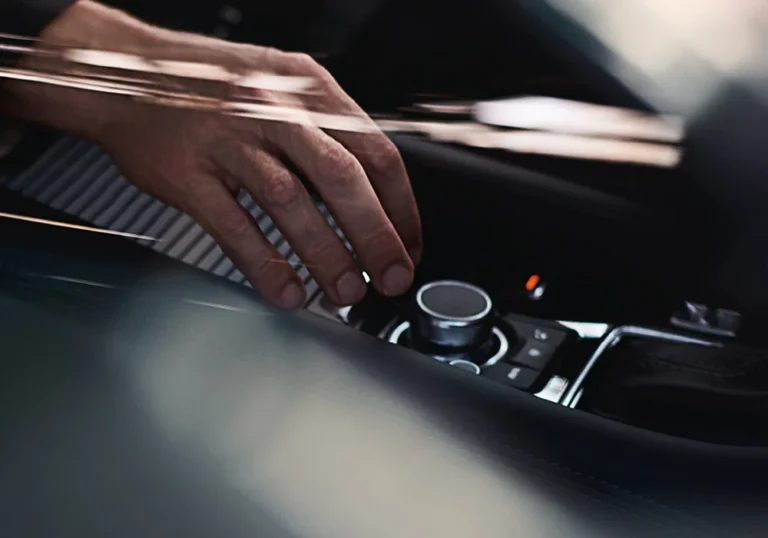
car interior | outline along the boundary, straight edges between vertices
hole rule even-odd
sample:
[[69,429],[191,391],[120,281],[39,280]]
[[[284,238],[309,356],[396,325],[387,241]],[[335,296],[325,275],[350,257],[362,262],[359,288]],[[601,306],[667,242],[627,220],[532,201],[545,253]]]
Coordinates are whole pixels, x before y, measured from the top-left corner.
[[[481,0],[249,1],[126,1],[110,3],[158,25],[312,54],[392,137],[404,159],[422,216],[425,250],[412,289],[399,299],[384,298],[371,287],[364,301],[350,308],[332,305],[271,220],[245,192],[239,200],[306,283],[309,301],[300,313],[282,313],[266,305],[219,247],[191,218],[128,184],[107,154],[89,142],[28,125],[8,124],[0,150],[0,535],[12,537],[438,537],[766,536],[768,529],[768,293],[765,252],[768,156],[759,133],[768,131],[764,62],[753,47],[730,53],[734,28],[759,35],[763,18],[718,0],[699,8],[685,1],[666,11],[654,0]],[[343,238],[318,194],[317,205]]]

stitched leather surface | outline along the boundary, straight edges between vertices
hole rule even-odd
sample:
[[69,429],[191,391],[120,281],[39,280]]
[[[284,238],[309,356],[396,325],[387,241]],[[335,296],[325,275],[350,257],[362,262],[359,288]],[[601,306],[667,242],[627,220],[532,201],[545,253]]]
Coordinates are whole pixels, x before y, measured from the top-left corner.
[[602,415],[653,429],[711,441],[746,445],[768,445],[768,352],[739,345],[728,344],[721,348],[707,348],[660,342],[630,339],[622,342],[602,359],[591,376],[580,406]]

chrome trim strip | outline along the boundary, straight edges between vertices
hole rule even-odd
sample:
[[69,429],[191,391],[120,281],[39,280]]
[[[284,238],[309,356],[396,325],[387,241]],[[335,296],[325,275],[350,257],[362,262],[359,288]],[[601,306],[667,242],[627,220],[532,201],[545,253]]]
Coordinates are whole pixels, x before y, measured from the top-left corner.
[[461,359],[451,360],[448,364],[451,366],[458,368],[466,372],[470,373],[474,375],[480,375],[482,369],[477,365],[467,360]]
[[580,338],[587,339],[598,339],[603,337],[608,331],[610,326],[606,323],[583,322],[567,321],[557,321],[557,323],[576,332]]
[[669,332],[661,331],[635,326],[621,326],[613,329],[600,344],[591,356],[584,368],[560,401],[560,404],[566,407],[573,408],[578,404],[585,380],[598,361],[607,350],[618,344],[623,337],[629,336],[678,343],[697,345],[708,347],[722,347],[721,343],[689,337]]
[[[493,327],[492,334],[499,340],[499,349],[495,354],[482,365],[482,368],[492,366],[501,361],[508,352],[510,348],[509,342],[506,336],[498,327]],[[410,321],[403,321],[392,330],[387,339],[390,344],[399,344],[400,339],[403,335],[411,326]],[[433,356],[437,361],[446,362],[452,359],[447,357],[437,356]]]
[[543,389],[534,395],[543,400],[549,401],[554,403],[558,403],[568,387],[568,380],[560,376],[554,375]]
[[409,321],[404,321],[395,327],[390,334],[388,338],[388,342],[392,344],[399,344],[399,341],[402,335],[409,329],[411,325]]
[[496,336],[499,341],[499,350],[487,361],[482,366],[483,368],[495,365],[496,364],[501,361],[508,352],[510,347],[509,342],[507,338],[501,330],[496,327],[492,328],[492,334]]

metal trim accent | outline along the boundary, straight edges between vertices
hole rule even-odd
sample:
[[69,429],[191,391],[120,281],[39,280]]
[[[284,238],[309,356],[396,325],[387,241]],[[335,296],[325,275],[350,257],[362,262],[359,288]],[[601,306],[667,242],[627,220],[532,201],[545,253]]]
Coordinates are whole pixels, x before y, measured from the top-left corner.
[[[509,342],[506,336],[498,327],[493,327],[492,334],[499,340],[499,348],[493,356],[480,366],[483,368],[492,366],[501,361],[508,352],[510,348]],[[410,321],[403,321],[392,330],[387,338],[387,342],[398,345],[401,338],[406,331],[410,329],[411,325]],[[452,359],[440,356],[432,356],[437,360],[443,362],[447,362]]]
[[[452,280],[443,280],[429,283],[421,287],[418,291],[416,297],[416,301],[418,306],[423,312],[436,319],[444,322],[448,322],[452,327],[461,327],[481,320],[490,314],[492,307],[492,301],[489,295],[485,291],[478,287],[464,282]],[[485,302],[485,307],[479,313],[468,316],[447,316],[433,310],[423,303],[423,294],[438,286],[449,286],[467,289],[480,295]]]
[[605,336],[610,326],[606,323],[583,322],[567,321],[557,321],[557,323],[576,332],[581,339],[599,339]]
[[499,349],[491,358],[482,365],[483,368],[487,367],[492,366],[500,362],[509,351],[510,347],[509,342],[506,336],[499,328],[495,327],[492,330],[492,334],[498,338],[500,344]]
[[674,333],[635,326],[621,326],[613,329],[600,344],[590,357],[586,365],[559,402],[562,406],[573,408],[577,405],[583,390],[583,386],[588,375],[605,352],[620,342],[623,337],[630,336],[640,338],[696,345],[707,347],[722,347],[721,343],[681,335]]
[[387,339],[388,342],[392,344],[399,344],[399,341],[402,335],[409,329],[411,325],[409,321],[402,322],[394,328]]
[[456,359],[449,362],[449,366],[455,367],[461,369],[461,370],[474,375],[481,375],[481,368],[477,365],[467,360],[461,359]]

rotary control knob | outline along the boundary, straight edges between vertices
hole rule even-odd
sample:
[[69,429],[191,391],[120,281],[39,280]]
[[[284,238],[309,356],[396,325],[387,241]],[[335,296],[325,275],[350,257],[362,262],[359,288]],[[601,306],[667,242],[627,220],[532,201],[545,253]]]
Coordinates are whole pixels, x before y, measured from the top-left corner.
[[426,284],[418,290],[416,297],[416,307],[413,319],[413,335],[415,342],[434,348],[449,350],[472,350],[484,345],[490,339],[493,326],[492,319],[492,302],[488,294],[480,288],[460,281],[444,280]]

